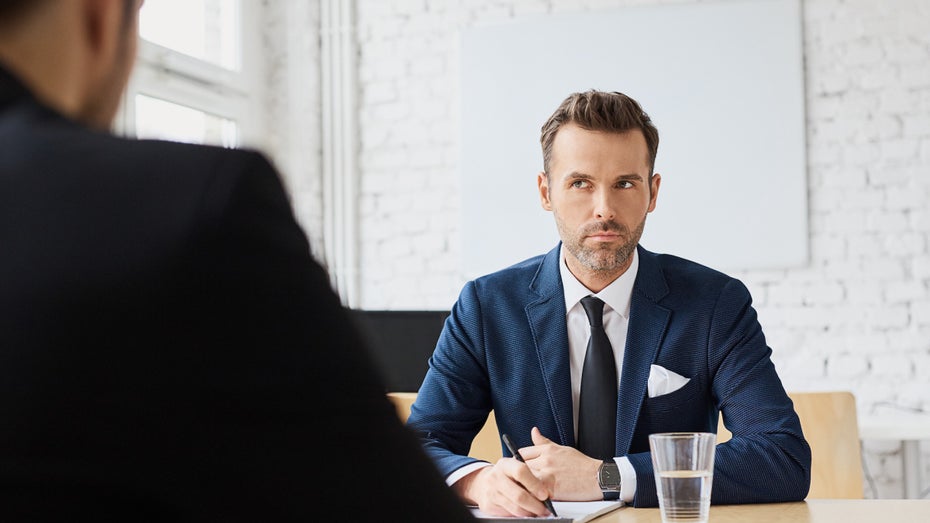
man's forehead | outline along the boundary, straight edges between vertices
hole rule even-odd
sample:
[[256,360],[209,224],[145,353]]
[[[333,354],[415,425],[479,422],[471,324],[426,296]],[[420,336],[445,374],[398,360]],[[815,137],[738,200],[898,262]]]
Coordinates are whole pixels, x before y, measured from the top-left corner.
[[[604,163],[616,163],[616,175],[631,174],[640,171],[639,166],[649,170],[649,157],[648,148],[643,135],[638,129],[621,133],[585,130],[576,126],[574,129],[565,129],[566,133],[557,135],[552,147],[551,166],[557,175],[564,175],[573,171],[593,175],[594,166],[603,167]],[[570,161],[570,166],[564,163]]]
[[607,138],[615,137],[619,139],[630,139],[640,141],[645,144],[645,137],[641,129],[637,128],[633,128],[622,131],[612,131],[593,129],[584,127],[575,122],[568,122],[559,128],[555,136],[555,142],[558,142],[560,137],[573,136],[586,137],[584,136]]

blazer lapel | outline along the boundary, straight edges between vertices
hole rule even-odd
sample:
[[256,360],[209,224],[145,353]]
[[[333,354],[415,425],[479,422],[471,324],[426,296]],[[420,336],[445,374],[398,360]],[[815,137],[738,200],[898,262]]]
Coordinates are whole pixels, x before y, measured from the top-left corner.
[[645,397],[650,366],[654,361],[669,322],[670,310],[657,304],[668,292],[668,288],[657,262],[656,255],[638,246],[640,263],[632,294],[628,330],[619,390],[617,446],[618,455],[624,455],[628,453],[642,403]]
[[559,250],[561,243],[544,256],[537,272],[529,288],[539,296],[527,304],[525,308],[545,386],[546,397],[550,403],[561,445],[575,446],[568,348],[568,340],[564,296],[559,269]]

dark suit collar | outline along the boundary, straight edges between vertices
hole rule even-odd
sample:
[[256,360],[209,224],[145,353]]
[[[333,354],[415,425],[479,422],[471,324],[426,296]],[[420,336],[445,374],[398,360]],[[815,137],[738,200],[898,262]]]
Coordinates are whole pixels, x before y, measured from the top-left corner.
[[548,436],[564,445],[574,446],[574,429],[571,384],[570,377],[565,303],[559,268],[560,258],[559,253],[561,242],[556,247],[543,256],[529,285],[530,290],[536,295],[525,305],[525,312],[533,337],[537,358],[547,390],[539,397],[548,399],[551,405],[552,413],[559,435]]
[[671,317],[671,311],[658,303],[670,292],[659,263],[657,255],[638,246],[640,260],[640,264],[633,290],[623,367],[621,373],[619,393],[617,447],[618,455],[625,455],[629,452],[632,439],[641,406],[646,395],[647,383],[651,365],[655,362],[660,343],[664,337]]
[[18,100],[27,97],[31,97],[30,91],[26,87],[20,80],[0,62],[0,110]]
[[549,299],[554,297],[558,297],[563,300],[561,278],[559,267],[561,241],[554,248],[544,255],[530,284],[529,288],[539,294],[541,299]]
[[646,298],[653,302],[658,302],[668,294],[669,289],[658,262],[658,255],[645,249],[641,245],[637,247],[639,254],[640,264],[636,280],[634,284],[634,293],[639,292]]

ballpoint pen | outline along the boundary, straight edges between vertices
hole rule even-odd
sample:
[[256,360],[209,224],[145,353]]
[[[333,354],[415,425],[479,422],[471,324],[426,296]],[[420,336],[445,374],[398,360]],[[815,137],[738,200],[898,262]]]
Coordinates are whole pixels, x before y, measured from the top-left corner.
[[[514,458],[523,463],[525,463],[524,459],[520,454],[518,450],[513,444],[507,434],[502,434],[502,439]],[[551,500],[547,497],[544,501],[545,506],[550,512],[553,516],[558,517],[558,515]]]

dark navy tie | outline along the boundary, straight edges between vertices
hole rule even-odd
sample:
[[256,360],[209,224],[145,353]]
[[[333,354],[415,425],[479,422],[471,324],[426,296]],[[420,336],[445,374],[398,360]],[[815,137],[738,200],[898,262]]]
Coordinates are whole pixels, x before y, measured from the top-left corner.
[[603,312],[604,302],[592,295],[581,300],[589,321],[591,331],[583,366],[579,404],[578,433],[578,449],[588,456],[600,459],[609,459],[614,457],[615,451],[618,387],[615,361],[612,348],[603,326]]

